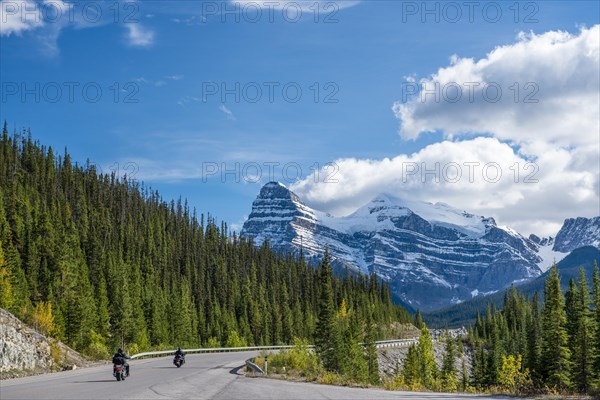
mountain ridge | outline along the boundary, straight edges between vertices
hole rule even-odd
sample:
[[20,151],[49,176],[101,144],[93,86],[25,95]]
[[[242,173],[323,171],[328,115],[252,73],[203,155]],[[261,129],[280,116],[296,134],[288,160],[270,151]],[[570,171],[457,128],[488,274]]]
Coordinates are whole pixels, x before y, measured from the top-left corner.
[[[430,313],[423,314],[423,318],[430,326],[441,328],[446,326],[451,327],[458,327],[468,325],[474,321],[478,312],[484,315],[487,304],[493,304],[498,308],[502,308],[504,297],[504,291],[474,298],[457,305],[450,306]],[[579,268],[584,268],[588,283],[591,283],[594,262],[600,262],[600,248],[592,246],[584,246],[574,250],[556,264],[559,270],[563,290],[566,290],[570,278],[577,279],[579,272]],[[536,291],[540,296],[540,300],[543,299],[544,285],[549,271],[546,271],[540,276],[528,282],[515,286],[518,291],[528,296],[532,296]]]
[[[298,252],[301,248],[306,257],[319,258],[326,246],[339,267],[366,274],[374,273],[390,283],[395,298],[415,309],[432,310],[463,301],[482,294],[498,291],[508,286],[536,278],[549,268],[552,259],[564,257],[565,253],[553,249],[559,243],[563,243],[570,235],[557,235],[556,240],[542,239],[534,235],[528,238],[508,227],[499,226],[493,218],[476,215],[440,202],[432,203],[403,199],[383,193],[347,216],[336,217],[308,206],[292,191],[279,182],[270,182],[262,187],[252,206],[252,211],[243,226],[241,234],[253,238],[258,246],[266,240],[278,250]],[[584,231],[595,232],[595,219],[578,219],[579,223],[586,223]],[[433,289],[437,293],[437,300],[430,295]],[[569,231],[578,230],[576,224]]]

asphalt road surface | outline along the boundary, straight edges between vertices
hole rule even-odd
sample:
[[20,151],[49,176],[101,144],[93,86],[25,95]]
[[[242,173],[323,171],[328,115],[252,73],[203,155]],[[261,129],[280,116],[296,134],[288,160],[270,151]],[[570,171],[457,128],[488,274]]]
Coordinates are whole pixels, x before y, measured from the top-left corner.
[[44,375],[7,380],[0,382],[0,399],[52,399],[63,400],[110,399],[145,400],[162,399],[200,399],[253,400],[265,399],[280,400],[313,399],[350,400],[424,399],[428,400],[447,399],[502,399],[498,397],[429,393],[394,392],[382,390],[338,387],[308,383],[297,383],[271,379],[246,377],[241,373],[245,360],[256,355],[256,352],[239,352],[190,355],[186,357],[186,364],[179,369],[174,366],[170,357],[137,360],[131,361],[131,377],[119,383],[112,375],[112,365],[108,365]]

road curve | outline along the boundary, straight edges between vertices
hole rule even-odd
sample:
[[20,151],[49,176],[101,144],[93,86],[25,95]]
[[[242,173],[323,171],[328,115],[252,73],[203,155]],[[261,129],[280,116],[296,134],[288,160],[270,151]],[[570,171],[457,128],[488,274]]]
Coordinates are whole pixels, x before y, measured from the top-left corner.
[[501,399],[501,397],[429,393],[393,392],[382,390],[349,388],[307,383],[297,383],[270,379],[245,377],[240,371],[246,359],[255,356],[257,352],[242,352],[238,353],[219,353],[188,355],[186,364],[180,369],[175,368],[170,357],[131,361],[131,376],[125,382],[117,382],[112,375],[112,365],[108,365],[44,375],[0,381],[0,400],[19,399],[93,400],[120,399],[135,400],[174,399],[257,400],[263,399],[278,400],[330,399],[349,400],[425,399],[432,400],[472,399],[476,398]]

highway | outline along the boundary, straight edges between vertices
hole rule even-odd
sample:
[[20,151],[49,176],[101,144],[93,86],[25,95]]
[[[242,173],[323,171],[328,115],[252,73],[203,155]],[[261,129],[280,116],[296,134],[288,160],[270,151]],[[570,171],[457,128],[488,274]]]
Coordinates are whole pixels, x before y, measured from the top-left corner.
[[258,354],[256,352],[239,352],[235,353],[216,353],[188,355],[186,364],[180,370],[173,366],[171,357],[154,358],[130,361],[132,375],[123,382],[117,382],[112,375],[112,364],[51,374],[13,379],[0,382],[0,399],[54,399],[58,400],[113,399],[147,400],[158,399],[197,399],[250,400],[269,399],[274,400],[327,399],[351,400],[424,399],[429,400],[446,399],[503,399],[499,397],[429,393],[396,392],[381,390],[339,387],[309,383],[299,383],[270,379],[246,377],[242,372],[245,360]]

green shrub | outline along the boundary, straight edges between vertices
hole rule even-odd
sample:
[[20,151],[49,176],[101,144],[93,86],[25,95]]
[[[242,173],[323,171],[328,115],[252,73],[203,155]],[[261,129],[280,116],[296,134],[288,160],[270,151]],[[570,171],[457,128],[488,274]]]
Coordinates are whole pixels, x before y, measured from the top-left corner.
[[239,335],[236,330],[232,330],[229,334],[226,342],[225,347],[246,347],[247,345],[246,341],[242,338]]
[[210,337],[206,343],[205,347],[208,348],[217,348],[221,347],[219,340],[215,337]]
[[110,354],[108,348],[106,344],[106,340],[103,336],[99,334],[94,331],[91,331],[89,337],[90,342],[85,351],[85,354],[90,358],[94,360],[106,360],[110,358]]

